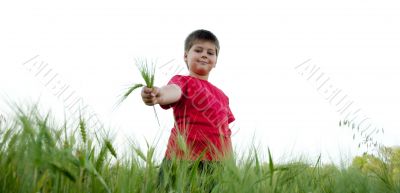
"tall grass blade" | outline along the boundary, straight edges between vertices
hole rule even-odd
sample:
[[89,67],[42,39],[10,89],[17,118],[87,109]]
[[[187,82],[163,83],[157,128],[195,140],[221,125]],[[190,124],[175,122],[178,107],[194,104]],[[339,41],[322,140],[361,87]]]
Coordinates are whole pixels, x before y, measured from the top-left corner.
[[269,147],[268,149],[268,153],[269,165],[268,163],[269,167],[269,170],[271,178],[270,179],[270,185],[273,186],[274,173],[275,171],[274,165],[271,153]]

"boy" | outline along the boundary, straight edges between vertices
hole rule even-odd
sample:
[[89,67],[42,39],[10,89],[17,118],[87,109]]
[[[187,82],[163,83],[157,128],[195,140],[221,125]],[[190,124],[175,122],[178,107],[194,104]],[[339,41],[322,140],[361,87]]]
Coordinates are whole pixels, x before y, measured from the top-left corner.
[[[172,107],[175,121],[175,126],[171,131],[166,153],[166,159],[176,158],[186,160],[195,160],[199,159],[209,161],[217,161],[232,154],[231,139],[231,131],[229,128],[229,123],[233,122],[235,119],[229,107],[228,97],[218,88],[208,82],[209,73],[216,66],[218,54],[220,49],[217,37],[209,31],[205,30],[197,30],[188,35],[185,41],[185,46],[184,59],[189,71],[189,76],[176,75],[171,79],[167,85],[160,88],[154,86],[152,89],[145,87],[142,90],[141,95],[144,103],[150,106],[158,104],[164,109],[168,109]],[[178,143],[178,135],[182,135],[185,140],[187,151],[183,150]]]
[[[168,109],[172,107],[175,121],[175,125],[172,129],[164,159],[161,165],[158,184],[158,188],[175,189],[177,180],[176,173],[177,163],[170,160],[179,160],[188,161],[193,163],[197,160],[202,160],[193,168],[207,176],[213,173],[215,168],[222,159],[227,158],[232,154],[231,133],[229,126],[235,119],[229,107],[229,99],[222,91],[208,82],[209,73],[216,66],[218,54],[220,49],[218,38],[208,30],[196,30],[186,38],[185,43],[184,60],[188,68],[189,72],[188,76],[175,75],[166,86],[149,88],[143,87],[141,94],[144,104],[152,106],[158,104],[164,109]],[[215,181],[206,177],[202,182],[203,191],[210,192],[215,186]],[[190,165],[188,170],[194,170]]]

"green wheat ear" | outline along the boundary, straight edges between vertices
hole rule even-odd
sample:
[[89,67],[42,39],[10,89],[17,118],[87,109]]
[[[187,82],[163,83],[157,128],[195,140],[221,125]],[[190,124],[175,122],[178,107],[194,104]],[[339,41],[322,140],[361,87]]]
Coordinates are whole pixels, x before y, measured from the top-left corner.
[[154,86],[155,70],[155,65],[152,61],[150,65],[146,59],[136,59],[136,64],[141,74],[141,75],[145,82],[147,87],[150,88],[151,88]]
[[106,147],[112,155],[116,158],[117,158],[117,154],[115,149],[112,144],[110,140],[106,139],[105,141],[104,139],[104,143]]

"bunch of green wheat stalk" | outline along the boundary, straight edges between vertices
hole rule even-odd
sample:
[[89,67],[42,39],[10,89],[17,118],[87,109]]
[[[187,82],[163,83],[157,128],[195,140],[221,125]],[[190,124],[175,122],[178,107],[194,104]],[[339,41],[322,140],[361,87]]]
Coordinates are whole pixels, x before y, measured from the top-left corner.
[[[138,69],[139,70],[142,77],[145,82],[145,84],[140,83],[136,83],[129,87],[128,87],[127,91],[123,94],[118,103],[118,105],[126,99],[133,91],[137,89],[145,86],[149,88],[153,88],[154,84],[155,74],[155,66],[156,66],[154,61],[150,61],[150,62],[146,59],[135,59],[135,62]],[[154,106],[153,105],[153,109],[159,126],[160,126],[158,115]]]

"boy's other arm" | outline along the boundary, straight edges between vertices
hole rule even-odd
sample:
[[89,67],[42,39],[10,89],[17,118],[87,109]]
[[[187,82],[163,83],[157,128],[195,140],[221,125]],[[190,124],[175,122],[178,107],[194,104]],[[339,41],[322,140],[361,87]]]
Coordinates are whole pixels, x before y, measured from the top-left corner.
[[151,88],[145,87],[143,87],[141,94],[143,102],[147,105],[152,106],[156,104],[162,105],[166,105],[171,104],[178,101],[180,98],[182,94],[180,87],[174,84],[170,84],[164,86],[160,88],[156,87]]

